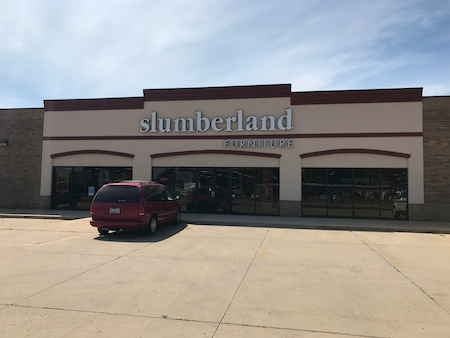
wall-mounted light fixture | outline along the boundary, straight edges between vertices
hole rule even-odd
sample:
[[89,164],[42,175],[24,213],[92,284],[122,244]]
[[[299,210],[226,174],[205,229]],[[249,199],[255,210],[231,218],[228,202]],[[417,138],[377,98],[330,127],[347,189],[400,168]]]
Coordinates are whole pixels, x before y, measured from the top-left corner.
[[0,141],[0,147],[7,147],[8,145],[8,140],[4,139],[3,139],[1,140]]

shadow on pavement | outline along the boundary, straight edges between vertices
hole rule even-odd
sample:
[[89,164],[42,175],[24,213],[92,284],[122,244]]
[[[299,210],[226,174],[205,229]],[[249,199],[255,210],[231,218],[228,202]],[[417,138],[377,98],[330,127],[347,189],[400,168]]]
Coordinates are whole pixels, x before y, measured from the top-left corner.
[[159,242],[169,238],[181,232],[187,227],[187,223],[181,223],[177,225],[166,224],[158,225],[157,232],[153,236],[148,235],[142,230],[133,231],[129,230],[124,230],[112,231],[106,235],[100,235],[93,239],[101,241],[107,241],[130,242],[146,242],[150,243],[155,242]]

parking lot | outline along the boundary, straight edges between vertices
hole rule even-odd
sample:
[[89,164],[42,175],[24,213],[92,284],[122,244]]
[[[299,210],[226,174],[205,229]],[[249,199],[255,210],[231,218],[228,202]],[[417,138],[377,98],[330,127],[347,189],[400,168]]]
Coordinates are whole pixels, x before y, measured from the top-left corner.
[[0,337],[215,337],[290,337],[327,338],[352,337],[450,337],[450,235],[442,234],[303,229],[262,226],[245,227],[182,224],[161,227],[156,236],[145,236],[135,233],[115,233],[102,237],[89,224],[89,218],[68,220],[0,218]]

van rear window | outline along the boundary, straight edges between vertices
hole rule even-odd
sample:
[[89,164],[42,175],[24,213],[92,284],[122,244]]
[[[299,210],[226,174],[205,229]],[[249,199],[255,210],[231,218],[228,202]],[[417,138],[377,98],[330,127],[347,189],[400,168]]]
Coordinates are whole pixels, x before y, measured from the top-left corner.
[[119,203],[139,203],[139,188],[134,186],[107,186],[100,189],[93,202]]

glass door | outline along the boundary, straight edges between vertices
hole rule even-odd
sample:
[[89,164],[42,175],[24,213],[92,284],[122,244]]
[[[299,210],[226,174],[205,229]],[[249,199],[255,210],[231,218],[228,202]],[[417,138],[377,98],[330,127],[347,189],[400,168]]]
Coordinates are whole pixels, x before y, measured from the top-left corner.
[[328,170],[328,216],[337,217],[353,217],[353,211],[354,207],[353,202],[353,192],[352,169],[333,168]]
[[255,183],[253,169],[249,168],[233,168],[232,177],[232,212],[239,214],[255,214]]
[[255,170],[256,176],[255,186],[256,214],[277,215],[279,214],[279,172],[278,168],[259,168]]
[[232,201],[231,178],[231,173],[230,169],[214,169],[214,179],[213,200],[215,212],[220,213],[230,213],[232,210]]
[[197,212],[202,213],[230,213],[232,206],[231,177],[230,169],[216,169],[212,168],[210,169],[198,169],[198,181],[196,197],[197,201]]
[[176,182],[174,192],[175,195],[179,200],[181,204],[181,208],[182,212],[196,212],[196,180],[197,182],[196,175],[197,173],[195,168],[179,168],[176,171]]
[[215,213],[215,207],[213,197],[214,193],[213,188],[214,184],[213,180],[214,174],[213,169],[198,169],[197,184],[196,194],[197,208],[197,212],[202,213]]

